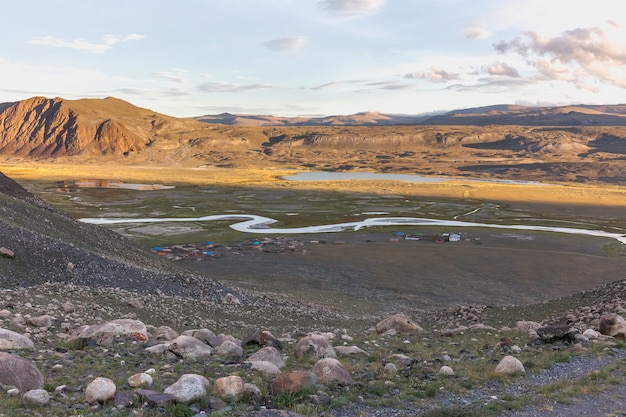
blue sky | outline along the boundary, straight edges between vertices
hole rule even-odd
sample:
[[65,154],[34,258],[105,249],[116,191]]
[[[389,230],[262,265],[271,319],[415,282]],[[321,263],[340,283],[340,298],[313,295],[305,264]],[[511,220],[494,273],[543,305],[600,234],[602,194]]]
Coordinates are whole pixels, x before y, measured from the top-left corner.
[[413,114],[497,104],[560,105],[575,103],[607,104],[626,103],[626,21],[621,0],[180,0],[116,0],[98,1],[76,0],[34,0],[4,3],[0,17],[0,102],[16,101],[35,96],[62,97],[67,99],[117,97],[164,114],[181,117],[228,112],[233,113],[316,116],[374,111],[386,113]]

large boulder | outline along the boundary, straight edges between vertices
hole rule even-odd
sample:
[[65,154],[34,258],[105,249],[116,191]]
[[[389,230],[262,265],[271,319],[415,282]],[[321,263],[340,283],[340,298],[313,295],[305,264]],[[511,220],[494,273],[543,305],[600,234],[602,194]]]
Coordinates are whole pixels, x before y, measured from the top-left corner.
[[213,347],[217,347],[220,343],[218,337],[211,330],[204,328],[200,329],[193,329],[184,331],[181,335],[186,336],[190,336],[208,344]]
[[419,332],[423,330],[420,326],[404,315],[402,314],[396,314],[391,316],[384,319],[376,325],[376,332],[380,334],[385,333],[391,330],[400,333],[412,333]]
[[281,372],[279,368],[274,364],[270,362],[264,361],[244,361],[244,365],[248,366],[251,370],[260,372],[264,374],[271,375],[276,375]]
[[34,343],[29,338],[18,333],[14,332],[10,330],[0,328],[0,350],[27,349],[34,349]]
[[305,336],[298,340],[294,349],[294,354],[296,358],[301,358],[307,356],[315,358],[336,357],[336,354],[332,345],[328,339],[324,336],[315,334]]
[[214,387],[213,391],[215,396],[225,401],[238,401],[242,399],[244,395],[244,382],[242,378],[238,376],[232,375],[230,376],[223,377],[215,379]]
[[496,373],[504,374],[508,374],[525,373],[525,369],[521,361],[513,356],[508,355],[503,358],[497,366],[495,370]]
[[196,374],[184,374],[173,384],[164,389],[164,393],[173,395],[176,399],[177,402],[188,403],[199,399],[205,396],[211,385],[209,380],[203,376]]
[[242,344],[245,346],[251,344],[256,344],[260,346],[270,346],[275,347],[282,351],[283,345],[271,332],[264,330],[258,329],[243,339]]
[[43,375],[33,363],[27,360],[5,352],[0,352],[0,384],[8,386],[15,386],[20,392],[24,393],[30,390],[41,389],[44,385],[44,379]]
[[354,382],[350,374],[344,366],[335,358],[322,358],[313,367],[312,371],[317,377],[319,382],[323,384],[330,384],[349,385]]
[[109,400],[113,399],[115,395],[117,389],[115,383],[111,379],[103,377],[98,377],[88,384],[85,391],[85,399],[89,404],[93,403],[98,402],[102,403]]
[[183,358],[195,359],[196,358],[205,358],[210,356],[213,354],[213,350],[210,346],[196,338],[191,336],[184,336],[182,335],[169,342],[168,349],[175,354]]
[[71,334],[70,341],[82,341],[87,343],[92,341],[99,345],[104,345],[112,343],[115,338],[120,336],[133,338],[138,341],[144,342],[148,340],[148,333],[146,325],[142,322],[138,320],[126,319],[119,319],[96,325],[87,325],[79,328]]
[[599,333],[610,336],[621,339],[626,339],[626,320],[618,314],[611,313],[601,316],[599,324]]
[[230,340],[226,340],[218,346],[215,350],[215,354],[225,358],[235,359],[243,357],[243,348],[239,344],[234,341]]
[[250,356],[247,360],[251,362],[260,361],[273,363],[277,368],[281,368],[285,366],[285,363],[281,352],[278,348],[271,346],[267,346],[262,348]]

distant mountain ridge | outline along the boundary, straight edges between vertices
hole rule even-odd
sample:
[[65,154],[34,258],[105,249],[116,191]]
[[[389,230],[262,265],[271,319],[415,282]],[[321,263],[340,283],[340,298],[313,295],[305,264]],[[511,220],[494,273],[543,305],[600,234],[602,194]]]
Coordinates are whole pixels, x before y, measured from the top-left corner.
[[398,115],[373,112],[363,112],[350,115],[337,115],[322,117],[285,117],[266,115],[254,115],[225,113],[214,115],[206,115],[193,118],[208,123],[244,126],[383,126],[406,125],[507,125],[538,126],[626,126],[626,104],[610,105],[575,105],[548,107],[536,107],[503,104],[455,110],[443,113],[434,113],[414,115]]

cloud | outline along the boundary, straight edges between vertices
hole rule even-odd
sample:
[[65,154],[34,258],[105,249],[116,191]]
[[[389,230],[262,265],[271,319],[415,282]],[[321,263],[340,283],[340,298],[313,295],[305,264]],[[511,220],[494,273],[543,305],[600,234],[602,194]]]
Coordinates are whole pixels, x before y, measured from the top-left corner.
[[31,44],[40,45],[71,49],[96,53],[104,53],[110,49],[116,44],[131,41],[139,40],[144,38],[144,35],[134,34],[124,36],[114,35],[106,35],[101,38],[101,42],[93,42],[83,39],[77,39],[68,41],[50,36],[40,37],[35,37],[28,42]]
[[366,86],[371,87],[375,87],[378,89],[395,91],[400,90],[409,90],[415,88],[412,84],[395,81],[381,81],[379,82],[374,82],[366,84]]
[[212,93],[235,92],[239,92],[255,90],[276,88],[278,87],[267,84],[257,84],[243,85],[231,83],[221,82],[207,82],[198,86],[198,90],[205,92]]
[[612,38],[609,32],[597,27],[585,28],[579,28],[564,32],[555,37],[545,37],[535,32],[526,32],[523,37],[518,37],[508,41],[499,42],[493,45],[495,50],[502,54],[516,54],[524,58],[529,65],[536,68],[538,77],[548,80],[563,80],[571,82],[582,88],[594,80],[626,89],[626,44],[623,30],[611,25],[617,33]]
[[498,93],[506,91],[510,91],[534,83],[530,80],[495,77],[478,78],[474,84],[453,84],[444,88],[447,90],[451,90],[465,92],[473,92],[478,91],[486,93]]
[[171,71],[164,71],[154,72],[153,75],[159,78],[166,79],[164,80],[172,81],[178,84],[187,84],[188,82],[187,77],[186,79],[187,71],[185,70],[179,69],[175,69]]
[[413,79],[419,79],[428,81],[434,83],[441,83],[451,81],[460,80],[460,74],[456,73],[451,73],[441,68],[435,67],[431,67],[428,71],[424,72],[421,71],[404,75],[404,78]]
[[267,49],[273,52],[293,52],[301,48],[305,43],[305,37],[294,36],[292,37],[287,37],[275,39],[262,43]]
[[323,0],[318,3],[323,9],[333,14],[344,16],[358,16],[367,15],[376,12],[385,4],[386,0]]
[[468,26],[464,29],[463,34],[466,38],[473,39],[485,39],[493,35],[492,33],[481,26],[477,24],[473,24]]
[[511,77],[514,78],[519,78],[520,76],[519,72],[514,68],[506,63],[500,62],[494,62],[483,69],[490,75]]
[[312,90],[320,90],[325,89],[329,87],[333,87],[338,86],[349,84],[360,84],[366,81],[364,80],[347,80],[343,81],[336,81],[330,82],[316,86],[309,88]]

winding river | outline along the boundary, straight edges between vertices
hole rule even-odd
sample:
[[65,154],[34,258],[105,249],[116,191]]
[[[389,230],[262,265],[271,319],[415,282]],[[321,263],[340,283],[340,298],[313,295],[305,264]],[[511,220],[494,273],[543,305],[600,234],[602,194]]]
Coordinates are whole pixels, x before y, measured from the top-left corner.
[[530,225],[507,225],[423,218],[403,217],[382,217],[370,218],[358,221],[325,225],[288,228],[273,228],[269,226],[278,220],[262,216],[247,214],[225,214],[198,217],[176,218],[83,218],[79,220],[86,223],[105,225],[109,224],[138,223],[191,222],[222,221],[239,221],[229,226],[233,229],[241,232],[263,234],[305,234],[354,231],[367,227],[396,226],[433,226],[456,227],[472,227],[539,231],[594,236],[615,239],[626,245],[626,234],[613,233],[600,230],[580,229],[576,228]]

